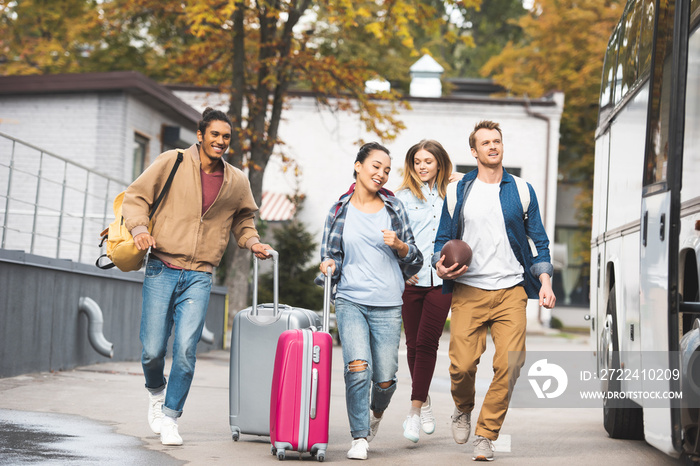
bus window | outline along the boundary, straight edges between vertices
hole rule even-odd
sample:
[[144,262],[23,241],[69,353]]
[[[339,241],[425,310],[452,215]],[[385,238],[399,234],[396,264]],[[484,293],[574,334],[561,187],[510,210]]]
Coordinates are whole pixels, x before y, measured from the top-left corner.
[[692,0],[691,5],[691,24],[695,24],[693,23],[700,18],[700,0]]
[[[639,48],[639,72],[640,76],[649,70],[651,63],[654,25],[655,5],[655,0],[644,0],[643,8],[641,12],[641,32]],[[699,2],[700,0],[694,0]]]
[[638,73],[638,49],[641,20],[641,9],[643,5],[642,0],[635,3],[628,3],[627,10],[621,23],[622,27],[620,34],[620,40],[619,63],[622,72],[620,85],[621,95],[614,100],[618,101],[628,93],[637,79]]
[[[622,100],[623,92],[622,94],[623,72],[623,65],[622,65],[619,53],[618,54],[618,59],[616,60],[614,76],[613,97],[614,104],[616,105]],[[623,39],[622,30],[621,26],[618,30],[618,46]]]
[[[690,35],[688,46],[688,62],[686,92],[685,123],[682,180],[681,202],[686,202],[700,197],[700,160],[700,27]],[[700,0],[694,2],[695,6],[700,4]]]
[[659,189],[667,189],[662,184],[666,181],[668,154],[668,129],[671,100],[670,96],[672,59],[671,55],[673,42],[673,25],[674,19],[672,13],[674,8],[667,8],[666,4],[675,0],[659,0],[662,6],[659,11],[662,12],[658,20],[658,24],[656,48],[654,52],[654,64],[652,86],[650,93],[651,101],[647,139],[643,183],[645,187],[659,183]]
[[612,35],[607,48],[603,68],[601,88],[601,93],[599,105],[599,125],[609,116],[612,111],[613,105],[613,96],[614,72],[617,56],[617,41],[619,26]]

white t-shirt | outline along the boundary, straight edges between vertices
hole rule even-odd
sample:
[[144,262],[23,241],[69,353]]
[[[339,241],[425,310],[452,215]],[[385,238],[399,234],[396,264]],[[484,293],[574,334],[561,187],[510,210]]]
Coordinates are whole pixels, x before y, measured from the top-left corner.
[[500,183],[490,184],[475,179],[468,197],[463,207],[464,218],[463,233],[463,240],[471,246],[473,253],[472,261],[466,273],[455,280],[460,283],[486,290],[496,290],[509,288],[523,282],[523,268],[513,253],[507,234],[499,196],[500,192]]

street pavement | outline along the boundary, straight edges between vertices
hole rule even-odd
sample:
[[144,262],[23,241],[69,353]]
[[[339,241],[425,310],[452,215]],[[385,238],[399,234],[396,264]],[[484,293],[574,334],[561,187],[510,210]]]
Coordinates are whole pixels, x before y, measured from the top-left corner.
[[[238,443],[232,440],[228,420],[229,351],[221,350],[199,355],[193,384],[179,424],[184,446],[166,448],[150,430],[146,421],[147,395],[139,362],[107,362],[65,371],[29,374],[0,380],[0,464],[201,465],[237,464],[244,465],[272,464],[278,461],[270,452],[269,438],[243,435]],[[575,465],[608,464],[662,465],[680,463],[642,442],[609,439],[602,425],[602,409],[541,409],[511,408],[496,445],[496,464],[515,465]],[[450,394],[448,346],[449,337],[447,333],[442,338],[431,394],[437,427],[433,435],[422,434],[417,445],[403,438],[401,426],[410,406],[410,380],[403,341],[401,348],[397,391],[369,451],[369,462],[391,465],[447,465],[471,462],[472,443],[457,445],[451,437],[450,421],[453,405]],[[326,462],[349,464],[345,456],[351,441],[345,406],[342,355],[340,347],[335,346],[333,357],[330,433]],[[589,349],[588,336],[541,332],[528,336],[528,351],[583,351]],[[477,404],[473,419],[474,424],[492,374],[490,363],[493,352],[490,340],[477,376]],[[297,461],[298,453],[290,452],[285,461]],[[303,454],[300,460],[315,461],[309,454]]]

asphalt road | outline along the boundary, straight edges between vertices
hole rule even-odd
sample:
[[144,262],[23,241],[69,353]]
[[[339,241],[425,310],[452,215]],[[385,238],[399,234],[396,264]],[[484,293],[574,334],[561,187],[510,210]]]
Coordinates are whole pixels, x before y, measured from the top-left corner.
[[[232,441],[228,421],[228,352],[223,350],[200,355],[193,385],[179,427],[185,443],[180,447],[164,447],[146,423],[147,397],[139,362],[104,363],[62,372],[29,374],[0,380],[0,464],[96,464],[201,465],[224,464],[257,465],[278,462],[270,453],[269,438],[243,435],[238,443]],[[531,408],[513,408],[509,412],[496,445],[496,464],[580,465],[609,464],[661,465],[680,463],[641,441],[610,440],[602,427],[602,408],[535,409]],[[437,422],[436,432],[430,436],[423,434],[416,445],[403,438],[401,425],[410,405],[410,379],[403,350],[400,356],[399,385],[376,438],[370,445],[369,462],[392,465],[423,464],[447,465],[471,461],[472,444],[455,445],[450,432],[450,417],[453,407],[449,389],[447,339],[445,335],[440,348],[431,394]],[[345,407],[341,350],[336,346],[333,364],[330,439],[326,462],[351,464],[345,457],[351,441]],[[588,351],[587,336],[528,335],[528,351]],[[477,387],[477,411],[490,382],[491,345],[480,364]],[[299,454],[289,453],[286,461],[295,461]],[[307,454],[300,457],[304,461],[315,461]]]

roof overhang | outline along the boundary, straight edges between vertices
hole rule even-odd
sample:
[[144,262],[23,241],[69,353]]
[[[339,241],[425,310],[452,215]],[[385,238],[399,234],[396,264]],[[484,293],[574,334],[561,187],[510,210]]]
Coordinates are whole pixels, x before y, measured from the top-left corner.
[[14,96],[25,95],[70,94],[93,92],[99,93],[114,92],[124,92],[134,96],[154,107],[167,113],[174,112],[182,119],[196,126],[201,118],[200,114],[194,109],[174,95],[169,89],[138,72],[132,71],[114,71],[116,72],[38,75],[0,76],[0,95],[10,95]]

